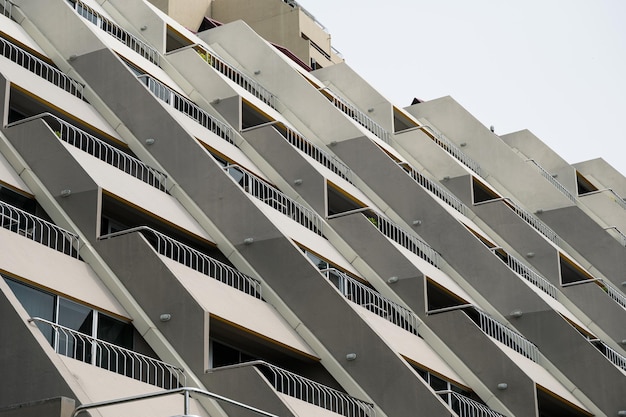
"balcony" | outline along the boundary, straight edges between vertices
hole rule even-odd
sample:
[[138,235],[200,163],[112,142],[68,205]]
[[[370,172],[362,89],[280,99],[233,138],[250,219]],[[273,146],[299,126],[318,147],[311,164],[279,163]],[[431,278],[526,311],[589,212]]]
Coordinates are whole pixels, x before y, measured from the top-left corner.
[[212,372],[237,368],[248,367],[254,367],[269,383],[276,391],[286,395],[309,403],[319,407],[347,417],[375,417],[375,412],[372,404],[353,397],[347,394],[296,374],[263,361],[258,360],[234,365],[230,365],[212,369]]
[[2,7],[2,14],[10,19],[12,19],[12,11],[13,3],[8,0],[4,0],[0,1],[0,7]]
[[588,341],[595,347],[614,365],[622,370],[626,372],[626,357],[621,354],[615,350],[611,348],[599,339],[595,339],[587,338]]
[[296,202],[277,189],[253,175],[238,165],[227,165],[224,169],[228,172],[235,182],[243,188],[245,192],[256,198],[300,224],[310,230],[323,237],[323,221],[321,217],[312,210]]
[[334,93],[329,88],[325,87],[320,90],[331,103],[342,112],[382,140],[388,144],[390,141],[390,134],[382,127],[362,112],[355,106]]
[[149,75],[144,74],[137,77],[150,91],[154,96],[195,121],[228,142],[234,144],[232,129],[226,124],[218,120],[202,109],[190,100]]
[[122,43],[126,46],[157,66],[159,65],[160,57],[157,50],[135,36],[131,34],[112,21],[79,0],[67,0],[73,9],[82,17]]
[[56,353],[132,378],[139,381],[166,389],[176,388],[180,385],[184,386],[186,382],[186,377],[183,370],[177,367],[125,348],[100,340],[88,335],[37,317],[29,318],[29,322],[35,323],[41,328],[51,328],[52,338],[52,345]]
[[[31,72],[73,95],[84,101],[83,91],[84,85],[68,76],[58,69],[23,49],[0,37],[0,55],[1,55]],[[5,0],[5,10],[11,10],[11,6],[7,6],[13,4]]]
[[422,125],[416,129],[421,129],[436,143],[444,150],[476,174],[482,177],[482,170],[479,164],[464,153],[452,142],[442,134],[436,131],[431,127],[427,125]]
[[246,275],[229,266],[218,261],[199,251],[173,239],[157,231],[146,226],[141,226],[113,233],[99,237],[99,240],[109,239],[129,233],[140,232],[157,252],[162,255],[223,283],[258,299],[262,299],[261,287],[261,283],[253,278]]
[[505,263],[508,268],[556,300],[557,297],[557,288],[543,277],[525,265],[520,260],[505,252],[499,247],[495,247],[490,249],[490,251]]
[[492,318],[484,312],[476,308],[470,308],[465,312],[479,327],[486,335],[496,340],[526,357],[532,361],[537,362],[539,354],[538,348],[523,336],[496,320]]
[[352,184],[353,173],[350,168],[334,156],[329,154],[322,149],[308,141],[308,140],[295,131],[285,126],[281,125],[275,129],[293,146],[309,156],[345,180]]
[[198,53],[209,65],[228,78],[274,109],[276,109],[276,97],[270,92],[253,79],[247,76],[227,63],[221,58],[217,56],[203,47],[199,45],[196,48]]
[[553,230],[535,216],[524,209],[518,204],[509,198],[504,198],[501,200],[523,220],[529,225],[552,242],[558,246],[562,245],[561,239],[559,237]]
[[481,403],[449,389],[444,391],[437,391],[435,392],[443,398],[459,417],[504,417],[503,415],[493,410]]
[[140,160],[129,155],[119,149],[49,113],[45,113],[27,118],[14,123],[8,126],[12,126],[37,119],[43,120],[57,136],[61,140],[142,181],[153,187],[165,192],[167,188],[167,175],[145,164]]
[[544,178],[545,178],[556,188],[571,201],[575,203],[576,201],[575,196],[570,193],[560,182],[555,179],[555,177],[542,167],[538,162],[533,159],[527,159],[526,162],[531,162],[540,172]]
[[463,202],[451,193],[418,172],[407,163],[400,163],[399,166],[416,182],[427,191],[431,193],[458,212],[466,216],[468,215],[469,210]]
[[363,307],[373,313],[389,321],[399,327],[417,336],[418,332],[419,321],[416,315],[408,309],[384,297],[373,289],[366,286],[360,282],[344,273],[334,268],[327,268],[319,271],[324,275],[336,286],[344,297],[348,300]]
[[80,243],[79,236],[61,228],[45,220],[39,218],[27,212],[0,201],[0,227],[4,228],[27,238],[50,248],[75,258],[79,259],[79,253]]
[[410,234],[399,226],[394,223],[390,220],[375,212],[368,209],[364,216],[383,234],[387,237],[420,257],[435,267],[439,268],[441,261],[441,255],[422,240],[416,236]]

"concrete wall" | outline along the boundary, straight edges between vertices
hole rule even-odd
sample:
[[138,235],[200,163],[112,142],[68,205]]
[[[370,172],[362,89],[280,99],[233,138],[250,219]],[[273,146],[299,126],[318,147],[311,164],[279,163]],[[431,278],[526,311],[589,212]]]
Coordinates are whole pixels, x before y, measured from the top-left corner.
[[49,417],[71,417],[72,414],[75,408],[75,402],[73,399],[65,397],[56,397],[53,398],[14,405],[4,408],[0,408],[0,416],[5,417],[40,417],[44,416]]

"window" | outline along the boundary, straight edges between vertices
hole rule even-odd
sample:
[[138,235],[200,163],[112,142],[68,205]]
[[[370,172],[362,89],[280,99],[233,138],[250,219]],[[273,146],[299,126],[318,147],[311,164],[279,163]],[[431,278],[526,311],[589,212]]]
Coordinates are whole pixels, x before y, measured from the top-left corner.
[[242,129],[246,129],[267,123],[275,121],[268,115],[261,110],[244,99],[242,99],[242,112],[241,117]]
[[364,203],[360,201],[335,184],[327,180],[327,213],[329,216],[366,207]]
[[594,280],[593,276],[592,276],[581,267],[561,253],[559,253],[559,268],[561,280],[561,284],[564,285],[571,284],[588,280]]
[[403,112],[394,106],[393,109],[393,113],[394,133],[396,133],[413,128],[420,126],[415,122]]
[[426,287],[427,307],[427,311],[431,313],[446,309],[468,305],[468,302],[453,292],[426,276]]
[[577,189],[577,191],[578,195],[582,195],[596,191],[598,191],[598,188],[591,183],[588,179],[583,176],[580,172],[576,171]]

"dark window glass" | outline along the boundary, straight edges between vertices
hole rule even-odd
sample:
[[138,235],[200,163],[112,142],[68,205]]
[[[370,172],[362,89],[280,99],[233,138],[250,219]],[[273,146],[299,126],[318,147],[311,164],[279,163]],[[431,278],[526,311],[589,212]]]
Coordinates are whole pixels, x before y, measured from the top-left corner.
[[[29,315],[32,317],[38,317],[49,321],[54,322],[55,304],[55,297],[53,295],[18,282],[5,278],[6,282]],[[38,326],[44,335],[52,345],[52,328],[48,325],[38,323]]]
[[97,334],[97,338],[104,341],[129,349],[133,349],[133,328],[132,324],[123,322],[114,318],[107,316],[103,314],[99,314],[98,317]]
[[[76,303],[72,301],[60,298],[59,301],[59,309],[58,324],[71,329],[88,336],[92,336],[93,310],[85,306]],[[61,330],[58,335],[57,349],[58,353],[86,362],[91,362],[91,345],[89,337]]]

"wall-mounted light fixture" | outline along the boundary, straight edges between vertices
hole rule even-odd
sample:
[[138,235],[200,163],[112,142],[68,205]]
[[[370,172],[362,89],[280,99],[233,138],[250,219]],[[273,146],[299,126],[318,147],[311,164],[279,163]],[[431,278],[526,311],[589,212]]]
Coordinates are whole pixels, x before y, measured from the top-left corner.
[[251,237],[247,237],[249,238],[245,238],[243,242],[246,245],[251,245],[254,241],[255,240]]
[[350,361],[354,361],[357,357],[357,354],[355,353],[348,353],[346,356],[346,360]]
[[506,383],[498,383],[497,386],[498,390],[506,390],[508,388],[508,384]]
[[259,75],[261,72],[261,70],[255,70],[254,73],[254,75]]
[[155,139],[153,138],[148,138],[145,140],[145,144],[149,146],[154,144],[155,143]]
[[511,312],[511,317],[516,318],[521,318],[523,316],[523,312],[520,310],[515,310]]
[[63,198],[70,196],[72,192],[71,191],[70,189],[62,189],[60,193],[61,197],[65,197]]
[[145,31],[147,29],[147,25],[144,25],[140,27],[141,32],[142,31]]
[[303,180],[301,179],[295,179],[294,182],[295,185],[301,185],[303,182]]
[[387,281],[390,285],[391,284],[398,282],[399,278],[398,276],[392,276],[387,279]]
[[422,224],[422,221],[420,220],[415,220],[411,223],[415,226],[418,226]]
[[159,320],[162,322],[166,322],[171,320],[171,314],[168,313],[164,313],[159,316]]
[[68,60],[71,62],[76,60],[77,58],[78,57],[74,54],[73,54],[69,56]]
[[533,258],[535,255],[535,253],[533,252],[528,252],[526,255],[527,258]]

